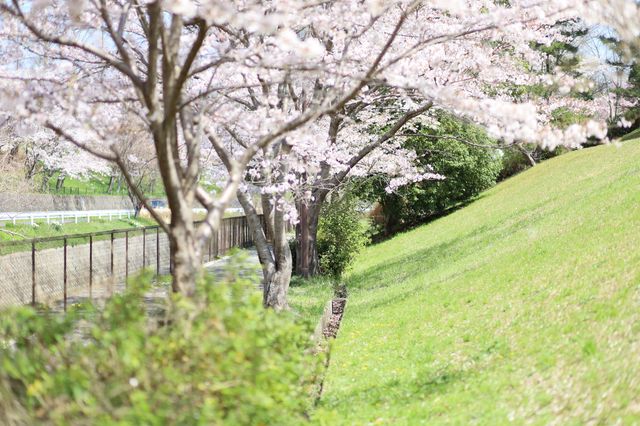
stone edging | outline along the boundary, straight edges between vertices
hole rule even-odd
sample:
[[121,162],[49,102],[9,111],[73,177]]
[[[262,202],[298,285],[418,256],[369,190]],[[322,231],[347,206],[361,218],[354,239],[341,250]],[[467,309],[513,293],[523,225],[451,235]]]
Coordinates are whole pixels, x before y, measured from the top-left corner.
[[[325,339],[329,337],[336,337],[343,314],[346,307],[347,298],[334,298],[326,302],[323,313],[314,331],[312,339],[316,344],[320,344]],[[327,336],[327,332],[331,326],[338,326],[332,334]],[[342,305],[340,310],[333,308],[336,303]]]

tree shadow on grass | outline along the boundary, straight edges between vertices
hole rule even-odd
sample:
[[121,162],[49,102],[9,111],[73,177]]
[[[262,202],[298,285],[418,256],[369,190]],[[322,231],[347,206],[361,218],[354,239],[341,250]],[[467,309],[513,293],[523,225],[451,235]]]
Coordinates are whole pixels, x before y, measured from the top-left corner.
[[[449,367],[434,371],[424,370],[418,374],[418,378],[412,381],[405,381],[395,378],[373,387],[352,389],[349,393],[335,394],[337,402],[342,406],[361,407],[365,404],[371,406],[380,407],[386,404],[401,405],[407,405],[411,403],[426,399],[437,394],[445,393],[449,388],[457,383],[463,382],[471,375],[475,374],[475,370],[465,370]],[[331,401],[324,400],[323,402],[326,407],[331,409]],[[389,413],[395,415],[399,413]]]
[[[433,269],[442,264],[460,261],[466,257],[473,256],[487,247],[487,241],[496,241],[507,235],[511,235],[533,225],[550,213],[543,208],[554,200],[548,199],[528,209],[529,214],[524,217],[522,213],[517,211],[490,225],[481,226],[465,234],[416,251],[388,262],[382,262],[359,273],[350,277],[347,284],[351,290],[372,290],[382,288],[401,283],[417,275]],[[481,263],[471,260],[466,268],[454,271],[444,277],[434,281],[422,283],[424,285],[432,285],[445,281],[450,281],[487,264],[492,260],[488,259]],[[407,294],[396,296],[398,301],[408,298],[415,288]]]

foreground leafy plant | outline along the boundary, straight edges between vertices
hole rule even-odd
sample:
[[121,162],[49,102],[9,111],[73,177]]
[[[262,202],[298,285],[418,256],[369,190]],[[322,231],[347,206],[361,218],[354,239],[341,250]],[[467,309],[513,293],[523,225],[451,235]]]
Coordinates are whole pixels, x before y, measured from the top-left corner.
[[113,297],[100,312],[91,305],[80,306],[66,316],[43,315],[28,307],[13,309],[0,314],[0,397],[0,424],[47,422],[59,424],[268,424],[296,424],[304,419],[317,363],[307,350],[311,346],[308,327],[295,322],[290,315],[262,309],[260,293],[246,283],[227,275],[231,283],[215,284],[209,280],[202,280],[196,298],[173,296],[168,304],[161,303],[155,314],[142,301],[152,277],[145,274],[133,282],[127,293]]

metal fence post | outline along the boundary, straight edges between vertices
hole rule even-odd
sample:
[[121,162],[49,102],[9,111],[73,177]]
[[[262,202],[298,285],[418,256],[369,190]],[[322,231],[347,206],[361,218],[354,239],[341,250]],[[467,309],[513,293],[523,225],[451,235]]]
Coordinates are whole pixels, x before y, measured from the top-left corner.
[[89,296],[91,300],[92,298],[93,275],[93,235],[90,235],[89,238]]
[[63,300],[63,308],[66,313],[67,309],[67,257],[67,250],[68,242],[66,236],[64,239],[64,272],[63,293],[64,291]]
[[35,243],[36,242],[32,241],[31,249],[32,253],[32,299],[31,303],[35,306],[36,302],[36,262],[35,264],[36,258],[36,250]]
[[156,229],[156,275],[160,276],[160,262],[159,235],[159,231],[160,227],[158,226]]
[[128,264],[129,256],[129,231],[126,231],[125,234],[125,286],[127,285],[127,281],[129,273],[129,262]]
[[142,268],[144,269],[146,266],[146,228],[143,228],[142,233],[143,238],[142,245]]
[[112,231],[110,235],[111,235],[110,255],[110,271],[113,278],[114,275],[114,232]]

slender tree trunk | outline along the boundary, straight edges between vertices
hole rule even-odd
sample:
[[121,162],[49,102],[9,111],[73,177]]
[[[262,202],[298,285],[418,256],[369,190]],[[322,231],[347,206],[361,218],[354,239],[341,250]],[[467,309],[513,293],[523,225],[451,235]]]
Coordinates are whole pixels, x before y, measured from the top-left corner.
[[274,256],[276,264],[275,273],[265,278],[264,305],[279,310],[289,309],[287,297],[292,271],[292,256],[288,242],[286,238],[286,222],[282,211],[275,209],[274,214],[274,233],[273,238]]
[[520,145],[516,145],[517,149],[524,155],[528,162],[531,167],[533,167],[537,165],[537,164],[530,152]]
[[49,192],[49,182],[54,172],[48,170],[44,170],[43,173],[41,187],[41,192],[46,193],[44,192]]
[[13,161],[16,157],[18,153],[20,148],[20,144],[15,144],[17,145],[13,146],[9,152],[9,153],[8,157],[9,161]]
[[[263,306],[277,310],[284,310],[289,308],[287,296],[292,269],[291,251],[286,240],[284,215],[275,209],[271,210],[271,204],[267,195],[262,196],[263,213],[266,225],[264,229],[257,211],[246,194],[239,191],[237,197],[245,212],[262,268],[263,276]],[[271,234],[271,241],[266,237]]]
[[309,245],[310,241],[309,228],[309,213],[308,215],[309,208],[307,202],[303,200],[300,204],[299,209],[299,226],[300,234],[298,240],[297,248],[298,254],[297,259],[299,259],[298,265],[299,267],[298,275],[304,278],[308,278],[310,275],[309,267],[310,259],[310,254]]
[[60,190],[63,187],[66,176],[62,173],[58,176],[56,184],[56,190]]
[[30,155],[29,149],[27,149],[26,153],[25,170],[26,168],[25,175],[26,180],[32,180],[37,171],[38,167],[39,160],[39,156],[35,155]]
[[109,194],[111,194],[113,190],[115,181],[115,176],[113,175],[111,175],[109,179],[109,182],[107,192]]

